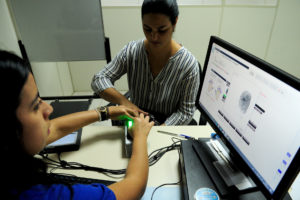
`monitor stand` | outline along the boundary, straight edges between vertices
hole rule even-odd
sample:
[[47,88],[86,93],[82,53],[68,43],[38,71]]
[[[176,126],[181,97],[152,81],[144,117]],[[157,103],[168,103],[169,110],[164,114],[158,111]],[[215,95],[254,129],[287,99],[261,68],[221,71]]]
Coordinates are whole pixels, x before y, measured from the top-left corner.
[[220,196],[225,197],[234,195],[239,194],[243,194],[255,191],[259,190],[256,185],[251,178],[246,176],[244,173],[240,171],[231,159],[228,153],[221,144],[220,140],[216,139],[212,140],[205,138],[193,142],[193,148],[205,169],[215,185],[217,189]]
[[[232,199],[243,200],[262,200],[266,199],[260,190],[258,192],[256,187],[249,187],[245,189],[238,190],[238,188],[231,186],[226,185],[231,181],[224,181],[222,177],[214,165],[212,161],[215,155],[211,151],[209,148],[204,147],[198,141],[192,140],[185,140],[181,142],[180,162],[182,178],[182,185],[183,195],[185,200],[193,200],[195,192],[200,188],[209,188],[217,192],[222,200]],[[206,165],[210,158],[212,164],[209,166]],[[287,194],[285,200],[291,199]],[[204,139],[204,143],[209,139]],[[201,152],[196,153],[197,149]],[[198,154],[199,154],[201,158],[200,160]],[[231,182],[236,182],[236,180],[232,181]]]

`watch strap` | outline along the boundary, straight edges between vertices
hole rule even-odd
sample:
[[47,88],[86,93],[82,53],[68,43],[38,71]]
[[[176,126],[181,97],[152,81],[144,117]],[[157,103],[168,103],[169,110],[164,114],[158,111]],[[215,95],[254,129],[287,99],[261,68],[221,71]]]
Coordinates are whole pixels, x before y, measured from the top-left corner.
[[99,120],[102,121],[107,120],[109,118],[108,107],[106,106],[101,106],[97,108],[97,110],[99,114]]

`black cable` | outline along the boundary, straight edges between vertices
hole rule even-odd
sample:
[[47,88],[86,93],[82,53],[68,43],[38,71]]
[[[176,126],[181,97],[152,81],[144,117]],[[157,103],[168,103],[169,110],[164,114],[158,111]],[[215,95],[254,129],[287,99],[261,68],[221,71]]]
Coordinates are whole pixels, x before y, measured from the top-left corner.
[[120,175],[121,175],[125,174],[126,170],[127,169],[122,169],[114,170],[97,167],[94,167],[86,165],[76,162],[68,162],[64,160],[61,159],[60,154],[59,152],[57,155],[59,161],[54,160],[49,158],[48,155],[48,154],[42,156],[46,161],[44,162],[48,165],[52,167],[51,172],[52,172],[57,169],[68,169],[79,170],[94,171],[105,174],[109,176],[109,174]]
[[[58,161],[52,159],[48,157],[48,154],[43,154],[41,155],[45,161],[45,163],[52,167],[52,171],[56,170],[57,169],[69,169],[78,170],[95,171],[107,175],[111,174],[116,175],[122,175],[126,173],[126,169],[117,169],[115,170],[96,167],[86,165],[76,162],[68,162],[64,160],[61,159],[61,153],[57,153],[58,159]],[[165,153],[173,150],[180,146],[178,143],[181,141],[176,141],[176,143],[173,139],[173,144],[169,146],[163,147],[153,151],[148,157],[149,162],[149,166],[153,165],[160,160],[160,159]]]
[[155,188],[153,192],[152,191],[151,200],[152,200],[155,192],[156,192],[156,190],[164,186],[169,185],[176,185],[180,183],[182,181],[180,180],[179,182],[173,183],[166,183],[159,186]]
[[[182,180],[181,175],[180,173],[179,177],[180,175],[179,181],[175,183],[167,183],[160,185],[154,189],[153,193],[152,191],[151,200],[152,200],[155,192],[156,192],[156,190],[164,186],[169,185],[176,185],[180,183],[181,183]],[[176,144],[181,142],[181,140],[180,139],[173,137],[171,138],[173,142],[173,144],[171,146],[181,147],[179,146],[182,144],[178,145]],[[180,155],[180,148],[177,148],[178,151],[179,157]],[[176,148],[171,149],[173,150],[176,149]],[[178,141],[175,141],[176,140]]]
[[154,165],[157,161],[159,161],[162,156],[167,152],[174,150],[179,147],[180,147],[180,144],[177,144],[181,142],[179,141],[175,142],[172,137],[173,143],[173,144],[169,146],[163,147],[154,151],[151,153],[150,153],[148,157],[149,161],[149,166],[150,166]]
[[[47,154],[41,154],[42,158],[50,162],[45,162],[46,164],[51,166],[53,167],[50,171],[50,173],[56,169],[81,169],[89,171],[94,171],[105,174],[105,175],[110,176],[112,176],[109,174],[116,175],[122,175],[126,173],[126,169],[112,170],[98,167],[94,167],[86,165],[76,162],[68,162],[61,159],[61,153],[57,154],[59,162],[55,160],[49,158]],[[180,149],[181,141],[183,141],[177,138],[173,137],[171,138],[173,142],[171,145],[157,149],[150,153],[148,157],[149,162],[149,166],[153,165],[161,159],[164,154],[168,152],[177,149],[178,151],[179,156],[180,154]],[[155,192],[160,188],[167,185],[175,185],[179,184],[182,180],[181,174],[180,173],[180,178],[178,182],[174,183],[166,183],[159,186],[155,188],[153,192],[152,191],[151,200],[152,200]]]
[[[50,171],[52,174],[54,170],[59,169],[71,169],[80,170],[78,169],[89,171],[95,171],[101,173],[102,173],[108,176],[115,175],[122,175],[126,173],[126,169],[121,169],[115,170],[102,168],[98,167],[94,167],[86,165],[76,162],[68,162],[64,160],[61,159],[61,153],[57,153],[58,159],[58,161],[49,158],[47,153],[45,156],[44,154],[40,155],[46,160],[50,162],[44,162],[48,165],[53,167]],[[178,154],[180,154],[180,150],[181,140],[177,138],[173,137],[171,138],[173,142],[171,145],[157,149],[150,153],[148,157],[149,162],[149,166],[153,165],[161,159],[164,154],[168,152],[176,149],[178,150]],[[174,183],[166,183],[159,186],[154,189],[151,196],[151,200],[153,199],[154,194],[156,190],[164,186],[169,185],[176,185],[180,183],[181,181],[181,173],[180,175],[180,179],[178,182]]]

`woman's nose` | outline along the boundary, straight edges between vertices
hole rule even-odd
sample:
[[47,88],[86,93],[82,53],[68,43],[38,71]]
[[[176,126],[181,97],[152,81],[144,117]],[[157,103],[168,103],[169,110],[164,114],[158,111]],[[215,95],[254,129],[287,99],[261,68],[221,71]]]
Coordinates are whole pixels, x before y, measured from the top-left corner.
[[154,32],[153,31],[151,35],[152,39],[153,41],[154,39],[154,41],[158,39],[158,33]]
[[47,103],[46,102],[42,102],[45,104],[45,109],[43,113],[44,118],[47,119],[48,119],[51,114],[53,111],[53,107]]

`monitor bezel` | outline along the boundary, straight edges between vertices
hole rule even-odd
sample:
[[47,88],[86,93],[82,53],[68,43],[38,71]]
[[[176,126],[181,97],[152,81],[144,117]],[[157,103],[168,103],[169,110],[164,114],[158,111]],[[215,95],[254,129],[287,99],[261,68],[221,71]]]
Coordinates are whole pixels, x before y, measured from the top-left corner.
[[75,141],[72,143],[64,143],[64,137],[59,139],[60,140],[63,142],[60,144],[55,144],[51,145],[51,144],[48,145],[39,153],[42,154],[59,153],[72,151],[76,151],[79,150],[81,142],[82,132],[82,128],[81,128],[76,131],[72,132],[74,133]]
[[241,169],[252,178],[259,188],[267,198],[272,199],[279,199],[283,198],[299,172],[300,166],[298,163],[300,163],[300,152],[299,148],[295,156],[288,169],[279,183],[273,194],[270,194],[261,181],[257,178],[255,174],[242,158],[236,151],[229,141],[227,141],[223,134],[213,122],[209,117],[205,110],[200,106],[200,97],[209,59],[211,50],[214,43],[226,49],[242,58],[248,62],[256,66],[265,71],[289,85],[299,91],[300,91],[300,80],[284,71],[261,59],[224,40],[220,38],[215,36],[211,36],[207,51],[205,62],[203,68],[203,72],[200,78],[200,85],[199,89],[200,91],[197,96],[196,106],[204,117],[209,123],[216,132],[221,138],[223,142],[228,148],[233,156],[236,163],[239,167]]

